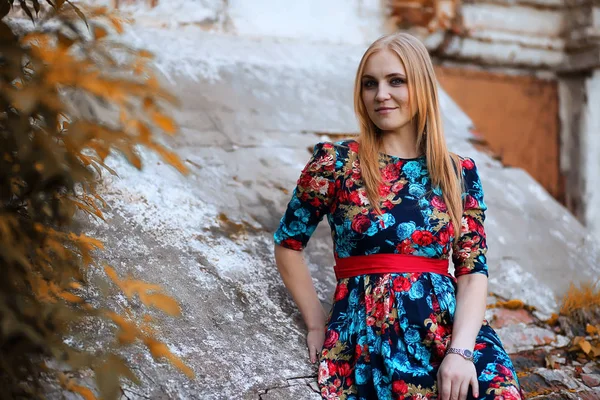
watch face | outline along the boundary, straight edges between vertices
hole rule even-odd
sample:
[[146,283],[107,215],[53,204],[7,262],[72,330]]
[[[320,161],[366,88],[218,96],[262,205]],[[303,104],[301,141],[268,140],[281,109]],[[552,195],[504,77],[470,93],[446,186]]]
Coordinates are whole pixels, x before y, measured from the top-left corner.
[[470,357],[472,356],[472,352],[469,350],[464,350],[464,354],[466,357]]

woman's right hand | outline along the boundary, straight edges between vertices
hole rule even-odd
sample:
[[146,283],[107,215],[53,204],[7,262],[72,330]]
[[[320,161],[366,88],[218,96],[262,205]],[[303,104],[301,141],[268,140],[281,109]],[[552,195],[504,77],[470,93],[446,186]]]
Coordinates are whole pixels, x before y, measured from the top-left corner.
[[313,364],[316,362],[321,351],[325,340],[325,332],[323,327],[318,329],[309,329],[306,340],[309,353],[310,360]]

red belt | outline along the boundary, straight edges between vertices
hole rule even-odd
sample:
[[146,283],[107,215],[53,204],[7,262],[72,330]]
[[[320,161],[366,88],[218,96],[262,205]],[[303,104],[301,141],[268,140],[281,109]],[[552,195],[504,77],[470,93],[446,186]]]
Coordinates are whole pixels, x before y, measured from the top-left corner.
[[444,275],[452,277],[448,271],[449,261],[446,259],[435,259],[426,257],[400,254],[374,254],[370,255],[353,256],[342,258],[336,258],[336,264],[334,268],[337,279],[348,278],[366,274],[389,273],[401,273],[430,272]]

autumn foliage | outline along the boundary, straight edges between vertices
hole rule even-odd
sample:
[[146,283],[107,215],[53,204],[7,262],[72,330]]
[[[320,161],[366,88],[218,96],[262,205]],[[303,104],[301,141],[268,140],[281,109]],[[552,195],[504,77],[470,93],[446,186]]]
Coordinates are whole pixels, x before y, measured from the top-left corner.
[[[0,262],[2,274],[0,281],[0,387],[5,398],[38,396],[42,387],[56,381],[64,388],[79,393],[85,398],[118,398],[121,378],[137,383],[137,378],[117,352],[89,353],[65,340],[80,321],[98,318],[111,322],[115,328],[115,344],[144,343],[154,358],[167,360],[192,378],[193,372],[155,337],[151,317],[136,318],[133,313],[120,314],[105,308],[101,299],[89,300],[90,268],[100,269],[114,288],[118,288],[129,298],[172,315],[180,314],[179,305],[158,286],[120,275],[113,267],[96,263],[96,256],[103,246],[100,241],[76,231],[74,223],[82,214],[103,219],[104,200],[96,193],[102,174],[117,174],[104,163],[111,153],[119,153],[137,168],[143,167],[138,149],[144,147],[157,153],[183,173],[188,172],[175,154],[159,144],[159,135],[176,133],[176,124],[163,109],[177,100],[161,87],[152,72],[150,54],[130,48],[113,39],[123,31],[121,19],[102,8],[81,8],[67,0],[26,1],[0,0]],[[92,369],[98,390],[79,383],[74,372]],[[25,13],[31,21],[13,17],[14,12]]]

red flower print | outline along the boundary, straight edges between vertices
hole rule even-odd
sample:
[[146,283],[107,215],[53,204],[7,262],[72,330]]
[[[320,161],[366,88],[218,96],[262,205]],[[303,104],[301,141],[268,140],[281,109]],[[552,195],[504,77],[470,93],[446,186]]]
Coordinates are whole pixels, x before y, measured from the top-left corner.
[[497,364],[497,370],[502,376],[507,377],[512,377],[512,372],[507,368],[503,365],[499,364]]
[[[432,296],[432,308],[435,313],[439,313],[440,311],[440,307],[439,302],[436,296]],[[435,320],[435,317],[431,318]]]
[[399,174],[399,171],[395,164],[389,164],[381,170],[381,172],[382,178],[384,182],[390,182],[394,181],[398,178]]
[[393,393],[397,393],[403,395],[407,393],[408,391],[408,386],[405,381],[397,380],[398,381],[394,381],[392,385],[392,389]]
[[348,292],[347,285],[344,283],[340,283],[336,288],[335,294],[334,297],[335,301],[339,301],[343,299],[347,296]]
[[353,220],[352,219],[351,227],[355,232],[362,233],[366,232],[371,226],[371,220],[366,216],[361,214],[357,214],[359,215],[355,216]]
[[368,317],[366,323],[368,326],[372,326],[374,325],[376,321],[375,318],[371,317]]
[[473,196],[469,195],[467,195],[465,199],[465,204],[464,209],[467,210],[474,209],[479,207],[479,203],[478,202]]
[[463,168],[469,170],[473,169],[475,165],[473,161],[470,159],[466,159],[462,160],[462,164],[461,162]]
[[[326,360],[324,360],[319,364],[318,373],[318,382],[322,384],[326,382],[327,382],[330,377],[330,374],[328,368],[328,364]],[[324,388],[323,386],[322,390],[326,390],[325,386]]]
[[337,371],[339,376],[344,377],[345,377],[349,376],[352,371],[352,370],[349,363],[347,362],[340,362],[337,366]]
[[286,239],[282,241],[282,246],[288,248],[295,250],[302,250],[302,244],[300,241],[293,239]]
[[435,195],[432,199],[431,203],[433,207],[441,211],[446,211],[447,209],[445,202],[444,202],[442,197],[436,196]]
[[386,197],[389,195],[391,187],[384,184],[381,184],[379,187],[379,195],[382,197]]
[[404,182],[400,181],[399,181],[397,182],[396,182],[392,185],[391,190],[392,192],[397,193],[401,191],[402,190],[404,186]]
[[394,291],[399,292],[403,292],[407,291],[411,288],[411,284],[410,280],[402,276],[399,276],[394,279],[393,284]]
[[476,343],[475,348],[474,346],[474,350],[480,350],[485,348],[488,346],[484,343]]
[[362,200],[357,190],[354,191],[349,194],[349,198],[352,204],[357,205],[362,205]]
[[310,187],[312,190],[317,192],[321,194],[327,194],[329,193],[329,189],[330,181],[325,178],[320,176],[315,176],[310,182]]
[[414,251],[413,244],[409,238],[408,238],[404,240],[399,244],[398,244],[396,248],[399,253],[402,254],[412,254]]
[[348,377],[346,379],[346,385],[347,387],[351,387],[353,383],[353,382],[352,378]]
[[328,371],[330,376],[332,376],[336,375],[337,371],[336,365],[333,361],[329,360],[326,360],[327,366]]
[[347,145],[349,149],[356,153],[358,152],[359,144],[358,142],[352,141],[347,144]]
[[385,200],[383,203],[383,207],[388,210],[394,207],[394,204],[389,200]]
[[437,234],[437,235],[436,239],[438,243],[444,246],[450,241],[450,235],[447,229],[441,229]]
[[355,347],[355,358],[357,359],[361,356],[362,352],[362,346],[358,344]]
[[479,225],[478,221],[471,217],[467,216],[466,219],[468,230],[469,231],[476,231]]
[[332,348],[338,340],[339,338],[339,334],[337,331],[333,330],[329,330],[327,334],[326,339],[323,345],[324,347],[328,348]]
[[348,198],[348,194],[346,191],[342,190],[338,192],[338,203],[342,203],[343,204],[347,202]]
[[421,231],[415,231],[411,236],[413,242],[421,246],[426,246],[430,245],[433,241],[433,234],[428,231],[425,230]]
[[500,395],[495,396],[494,400],[522,400],[523,398],[516,387],[511,385],[512,386],[503,387]]

